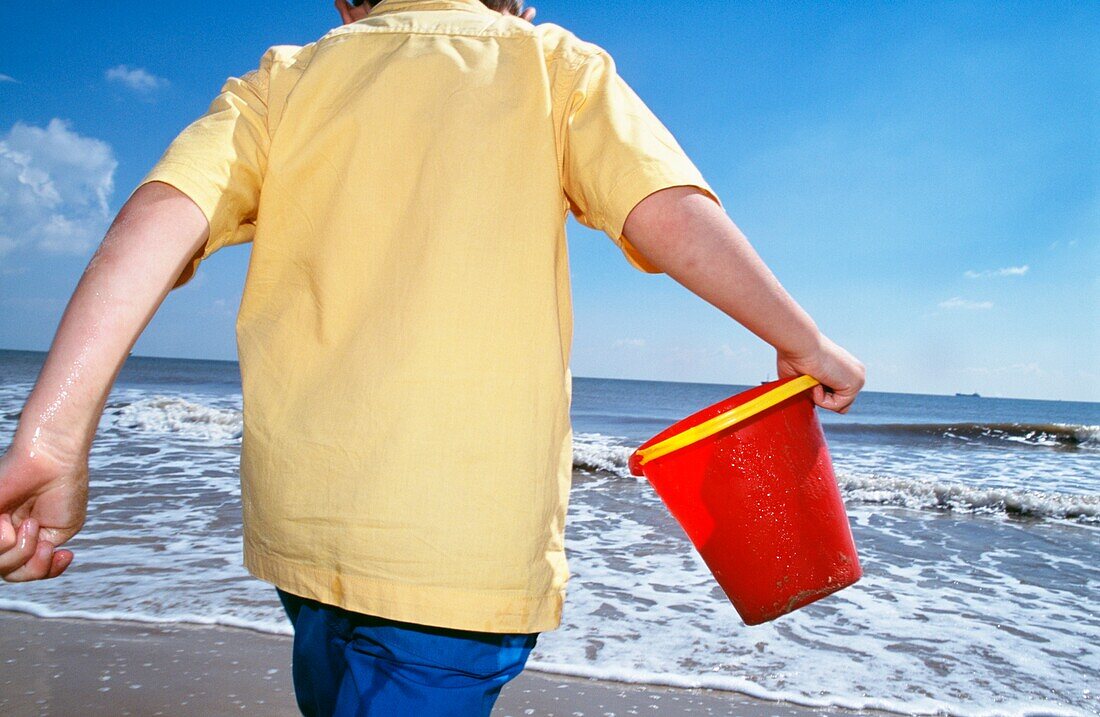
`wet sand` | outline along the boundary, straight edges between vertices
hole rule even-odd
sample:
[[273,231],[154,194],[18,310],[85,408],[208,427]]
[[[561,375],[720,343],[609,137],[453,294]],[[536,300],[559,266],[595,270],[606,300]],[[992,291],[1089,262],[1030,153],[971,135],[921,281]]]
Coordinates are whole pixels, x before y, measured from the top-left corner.
[[[65,717],[83,714],[210,717],[246,714],[291,717],[298,715],[292,686],[290,638],[222,626],[172,625],[56,618],[47,619],[0,610],[0,714],[10,717]],[[831,709],[815,709],[707,690],[688,690],[564,677],[527,670],[503,689],[493,717],[623,717],[630,715],[745,715],[750,717],[877,714]]]

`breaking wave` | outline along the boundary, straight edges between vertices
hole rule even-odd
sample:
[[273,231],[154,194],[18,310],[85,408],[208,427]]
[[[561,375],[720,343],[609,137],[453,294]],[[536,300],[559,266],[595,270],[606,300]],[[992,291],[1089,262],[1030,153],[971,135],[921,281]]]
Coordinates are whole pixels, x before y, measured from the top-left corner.
[[[836,478],[846,502],[973,514],[1058,519],[1100,524],[1100,493],[1073,494],[1015,488],[992,488],[938,480],[924,480],[872,474],[862,475],[840,473]],[[180,397],[158,396],[108,405],[106,414],[117,429],[173,434],[184,438],[223,445],[239,443],[243,428],[241,412],[235,409],[214,407]],[[1011,441],[1041,446],[1089,448],[1100,442],[1100,427],[1062,424],[888,424],[884,425],[852,424],[832,425],[829,429],[853,430],[937,436],[961,440]],[[627,461],[634,446],[623,445],[621,438],[601,433],[574,433],[574,469],[638,481],[629,472]]]
[[[1046,491],[969,486],[956,482],[912,479],[878,475],[859,475],[842,473],[837,476],[837,481],[846,502],[856,504],[876,504],[916,509],[939,510],[970,514],[1057,519],[1100,524],[1100,494],[1074,494]],[[636,480],[629,472],[627,460],[634,447],[619,444],[618,439],[595,433],[583,433],[574,435],[574,469]]]
[[872,476],[837,475],[839,485],[846,501],[857,503],[897,506],[916,509],[935,509],[964,513],[1075,520],[1084,523],[1100,523],[1100,494],[1086,494],[1082,495],[1028,490],[974,487],[957,483],[915,480],[873,475]]
[[229,408],[219,408],[173,396],[156,395],[131,402],[123,402],[107,405],[104,416],[118,429],[169,434],[210,443],[223,444],[239,442],[243,431],[243,420],[241,411]]
[[1100,426],[1052,423],[994,423],[965,422],[961,423],[893,424],[835,423],[826,424],[825,433],[887,435],[900,439],[926,437],[965,442],[979,442],[985,444],[1012,444],[1063,449],[1100,450]]

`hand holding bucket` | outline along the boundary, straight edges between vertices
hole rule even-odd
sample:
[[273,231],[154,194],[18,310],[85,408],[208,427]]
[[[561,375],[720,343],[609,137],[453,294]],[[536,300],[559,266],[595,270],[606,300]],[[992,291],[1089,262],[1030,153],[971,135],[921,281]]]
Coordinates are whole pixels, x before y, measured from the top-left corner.
[[838,489],[825,440],[809,390],[819,383],[810,376],[798,376],[767,383],[723,400],[676,423],[647,441],[629,457],[631,474],[645,476],[682,527],[746,624],[753,625],[767,622],[857,582],[862,573],[844,506]]

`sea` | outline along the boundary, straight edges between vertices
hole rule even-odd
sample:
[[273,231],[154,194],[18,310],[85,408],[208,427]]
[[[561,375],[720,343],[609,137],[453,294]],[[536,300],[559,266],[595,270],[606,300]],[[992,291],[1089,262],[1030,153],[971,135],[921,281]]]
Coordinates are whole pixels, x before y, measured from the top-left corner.
[[[626,457],[645,440],[695,411],[749,387],[575,377],[573,394],[574,478],[565,542],[572,576],[560,629],[542,634],[527,666],[547,672],[671,686],[704,687],[804,705],[883,709],[904,714],[989,715],[1100,715],[1100,403],[864,392],[846,415],[818,410],[864,571],[861,582],[771,623],[746,627],[648,481],[629,474]],[[129,357],[106,403],[90,458],[90,502],[86,527],[69,544],[76,561],[61,579],[0,585],[0,609],[102,620],[221,624],[280,634],[292,633],[271,585],[250,577],[242,566],[238,468],[242,427],[240,376],[237,362]],[[0,449],[6,447],[46,354],[0,349]]]

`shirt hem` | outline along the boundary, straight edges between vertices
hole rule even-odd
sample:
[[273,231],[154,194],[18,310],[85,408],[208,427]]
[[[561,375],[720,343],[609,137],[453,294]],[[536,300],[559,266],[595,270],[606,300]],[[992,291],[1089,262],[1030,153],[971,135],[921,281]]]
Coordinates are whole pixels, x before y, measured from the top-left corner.
[[246,542],[244,552],[244,566],[252,576],[299,596],[310,598],[351,611],[399,621],[453,629],[495,633],[531,633],[551,631],[560,626],[565,594],[565,588],[540,596],[515,595],[496,590],[470,590],[392,582],[370,577],[338,573],[312,566],[276,558],[250,548]]

